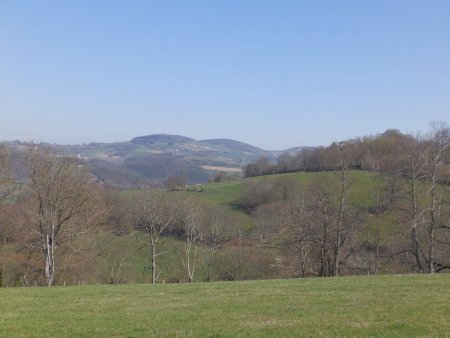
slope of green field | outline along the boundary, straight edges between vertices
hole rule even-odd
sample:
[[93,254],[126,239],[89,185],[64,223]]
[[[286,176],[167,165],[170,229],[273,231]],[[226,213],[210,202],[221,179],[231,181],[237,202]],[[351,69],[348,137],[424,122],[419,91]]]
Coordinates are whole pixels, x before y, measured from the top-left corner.
[[[230,213],[235,216],[236,220],[235,226],[240,227],[245,233],[250,234],[254,226],[254,219],[249,215],[248,210],[241,209],[238,205],[248,185],[266,180],[272,183],[274,187],[285,184],[290,185],[297,185],[292,189],[301,189],[314,182],[321,182],[336,183],[339,175],[335,172],[296,172],[298,173],[277,174],[213,183],[193,186],[196,190],[186,192],[185,195],[197,198],[210,206],[223,206],[229,209]],[[370,174],[365,171],[351,171],[349,177],[351,183],[350,194],[350,202],[359,207],[366,207],[372,203],[374,198],[373,193],[372,180]]]
[[[296,183],[301,188],[306,186],[310,183],[315,181],[338,182],[338,172],[298,172],[296,173],[278,174],[268,175],[222,182],[200,185],[196,185],[197,191],[191,193],[208,203],[213,204],[231,205],[239,199],[245,188],[246,183],[257,181],[267,180],[275,184],[277,184],[287,179],[292,180],[292,183]],[[357,203],[366,202],[372,193],[371,178],[370,173],[366,171],[358,171],[354,170],[350,171],[349,180],[351,182],[350,195],[353,202]]]
[[325,278],[317,279],[181,284],[100,286],[0,289],[0,337],[60,337],[81,336],[112,337],[219,336],[265,336],[269,337],[294,336],[427,336],[434,337],[450,335],[450,275],[420,275],[398,276]]

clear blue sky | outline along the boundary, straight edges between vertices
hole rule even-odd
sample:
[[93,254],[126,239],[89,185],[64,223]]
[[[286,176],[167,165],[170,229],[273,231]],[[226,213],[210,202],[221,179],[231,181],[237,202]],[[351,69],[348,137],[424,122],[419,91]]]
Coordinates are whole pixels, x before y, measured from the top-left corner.
[[430,120],[450,120],[450,0],[305,1],[295,0],[150,1],[46,1],[0,0],[0,140],[34,140],[69,144],[96,141],[122,141],[137,136],[156,133],[180,134],[198,139],[213,138],[233,138],[268,149],[281,149],[295,146],[324,144],[361,135],[381,132],[388,128],[413,131],[426,129]]

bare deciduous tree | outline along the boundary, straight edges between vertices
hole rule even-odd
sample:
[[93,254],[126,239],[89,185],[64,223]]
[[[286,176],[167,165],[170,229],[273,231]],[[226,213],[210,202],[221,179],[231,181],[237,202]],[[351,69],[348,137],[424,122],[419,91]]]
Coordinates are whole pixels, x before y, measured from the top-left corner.
[[93,208],[92,204],[96,199],[90,187],[89,177],[81,165],[72,159],[57,154],[53,148],[32,146],[27,155],[27,165],[29,172],[29,188],[31,192],[30,209],[30,222],[33,228],[33,232],[38,235],[45,265],[44,272],[45,282],[49,287],[55,283],[57,268],[57,259],[58,247],[63,243],[75,240],[101,221],[103,216],[103,211],[98,208]]
[[343,245],[343,233],[344,221],[347,205],[347,201],[349,190],[349,178],[348,180],[349,169],[352,159],[350,153],[346,152],[342,142],[336,146],[336,158],[338,182],[338,206],[335,236],[334,251],[334,274],[335,276],[339,275],[340,262],[341,258],[341,249]]
[[185,214],[183,222],[184,248],[184,258],[182,259],[183,265],[186,270],[189,284],[193,282],[194,276],[198,245],[201,235],[201,229],[205,221],[205,211],[201,204],[196,200],[191,199],[185,202]]
[[251,210],[255,208],[260,205],[271,202],[274,198],[273,193],[273,182],[267,179],[263,179],[256,181],[249,181],[245,183],[241,198],[239,203],[242,207],[246,209]]
[[440,188],[438,184],[440,177],[440,168],[445,165],[449,155],[450,143],[450,129],[446,123],[442,122],[432,122],[426,149],[426,173],[431,183],[428,193],[428,203],[429,219],[427,231],[428,236],[427,269],[429,273],[435,272],[435,231],[441,221],[440,218],[440,196],[439,194]]
[[130,214],[138,228],[144,230],[147,235],[151,251],[151,260],[152,282],[153,284],[157,282],[159,273],[158,272],[157,261],[160,254],[157,250],[158,241],[160,237],[168,228],[174,224],[178,216],[180,207],[180,203],[177,197],[174,193],[169,193],[161,189],[155,188],[151,189],[144,189],[134,194],[131,198],[129,209]]
[[398,208],[407,214],[407,221],[409,233],[409,248],[403,251],[409,252],[413,255],[417,272],[423,272],[424,268],[420,236],[424,226],[424,214],[425,210],[419,202],[419,190],[418,183],[426,178],[426,160],[422,135],[417,135],[408,135],[400,145],[404,160],[404,164],[403,173],[409,178],[406,182],[406,191],[403,198],[408,202],[405,208]]
[[202,251],[203,259],[204,281],[209,282],[211,279],[211,269],[213,265],[216,252],[224,245],[227,239],[234,229],[234,221],[227,211],[221,208],[216,208],[208,210],[206,220],[202,232],[202,237],[203,253]]
[[290,231],[293,243],[294,259],[295,264],[294,269],[294,276],[306,277],[316,275],[315,270],[315,258],[312,254],[315,243],[314,239],[315,235],[315,231],[313,223],[313,215],[306,197],[300,193],[286,203],[280,211],[282,222]]
[[267,239],[280,227],[281,223],[280,218],[279,211],[283,203],[276,202],[269,204],[264,204],[257,207],[253,213],[253,215],[256,219],[256,230],[258,239],[260,243]]
[[284,224],[291,230],[294,248],[298,256],[298,267],[299,275],[303,277],[310,276],[333,276],[339,274],[346,262],[353,253],[350,243],[355,234],[355,230],[359,222],[359,214],[348,205],[340,187],[342,183],[329,179],[323,179],[319,181],[313,181],[307,188],[292,199],[280,210]]

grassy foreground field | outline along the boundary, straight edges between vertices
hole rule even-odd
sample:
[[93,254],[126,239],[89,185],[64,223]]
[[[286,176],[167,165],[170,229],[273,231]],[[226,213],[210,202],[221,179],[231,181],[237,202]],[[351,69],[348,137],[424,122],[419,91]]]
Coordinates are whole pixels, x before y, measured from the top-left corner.
[[150,285],[88,286],[79,287],[23,288],[0,289],[0,337],[35,337],[97,336],[106,337],[182,336],[396,336],[450,336],[450,274],[430,276],[421,275],[409,276],[351,277],[295,280],[279,280],[240,282]]

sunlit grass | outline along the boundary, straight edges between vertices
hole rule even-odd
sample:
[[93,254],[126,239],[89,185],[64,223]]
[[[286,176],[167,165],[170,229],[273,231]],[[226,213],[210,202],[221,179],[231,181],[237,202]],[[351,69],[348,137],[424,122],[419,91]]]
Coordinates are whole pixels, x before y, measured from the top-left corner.
[[450,331],[450,275],[415,275],[407,276],[351,277],[292,280],[274,280],[266,281],[149,285],[137,285],[31,288],[0,289],[0,336],[5,337],[25,336],[32,337],[94,336],[98,337],[189,336],[199,337],[206,336],[375,336],[447,336]]

